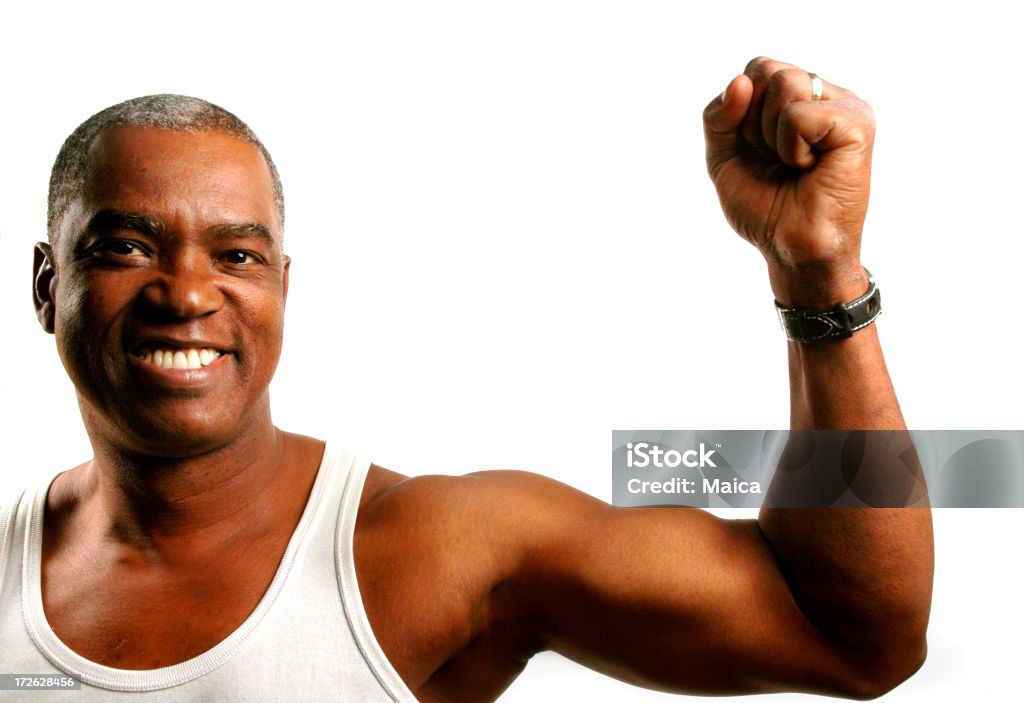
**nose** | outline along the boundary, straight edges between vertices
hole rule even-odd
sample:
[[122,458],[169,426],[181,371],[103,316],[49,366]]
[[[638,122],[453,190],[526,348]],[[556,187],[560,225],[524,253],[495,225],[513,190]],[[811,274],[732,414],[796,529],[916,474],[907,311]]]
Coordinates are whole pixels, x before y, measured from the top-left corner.
[[141,302],[146,309],[174,319],[194,319],[220,310],[224,303],[224,294],[218,282],[217,272],[212,268],[208,260],[200,256],[182,256],[161,266],[157,276],[142,291]]

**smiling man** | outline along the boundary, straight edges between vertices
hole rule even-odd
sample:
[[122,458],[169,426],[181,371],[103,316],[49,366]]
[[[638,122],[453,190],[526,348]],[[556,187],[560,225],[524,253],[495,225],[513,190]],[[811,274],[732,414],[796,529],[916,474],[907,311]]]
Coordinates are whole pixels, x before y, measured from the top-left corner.
[[[95,456],[0,512],[0,673],[69,675],[83,682],[78,699],[226,700],[493,701],[539,651],[551,649],[626,681],[668,691],[711,694],[797,690],[862,697],[879,694],[908,677],[923,661],[932,572],[930,516],[927,509],[764,510],[758,521],[724,521],[691,509],[616,509],[541,476],[510,472],[409,479],[330,444],[275,428],[267,390],[280,354],[290,261],[282,252],[283,208],[279,178],[266,150],[238,118],[201,100],[154,95],[116,105],[86,121],[64,144],[51,179],[49,241],[36,249],[34,294],[40,323],[51,334],[74,385]],[[755,59],[705,111],[708,165],[729,221],[767,258],[771,287],[788,322],[793,429],[897,430],[867,442],[865,454],[885,485],[912,453],[872,324],[878,303],[858,255],[867,202],[873,125],[869,108],[855,96],[785,63]],[[801,488],[781,471],[771,487],[776,497]]]

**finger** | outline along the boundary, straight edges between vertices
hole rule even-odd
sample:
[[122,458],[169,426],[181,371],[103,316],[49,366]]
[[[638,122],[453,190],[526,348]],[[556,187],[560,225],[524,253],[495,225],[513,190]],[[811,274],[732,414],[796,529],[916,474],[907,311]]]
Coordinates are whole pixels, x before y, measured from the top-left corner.
[[723,93],[711,101],[704,110],[703,119],[709,170],[732,157],[740,146],[740,138],[738,130],[750,105],[752,89],[749,79],[745,76],[739,75],[730,82]]
[[779,126],[778,122],[780,113],[792,103],[799,101],[812,101],[812,80],[809,74],[801,69],[793,68],[784,68],[773,73],[769,78],[761,115],[761,129],[762,137],[769,148],[777,153],[777,138]]
[[[789,104],[800,101],[823,101],[834,100],[848,95],[846,91],[834,86],[814,75],[797,68],[786,68],[777,71],[770,77],[762,111],[762,135],[767,145],[777,153],[777,138],[779,127],[778,121],[780,114]],[[819,97],[814,97],[815,81],[820,92]]]
[[838,100],[820,101],[803,100],[789,103],[778,113],[776,138],[778,158],[788,165],[805,170],[813,168],[821,155],[843,148],[863,148],[870,149],[874,134],[874,118],[868,105],[852,96]]
[[763,128],[763,117],[764,103],[770,86],[771,76],[781,70],[791,70],[797,68],[791,64],[781,62],[765,57],[759,57],[750,61],[743,72],[751,80],[753,91],[751,105],[740,129],[743,140],[756,149],[766,158],[770,158],[775,154],[765,139]]

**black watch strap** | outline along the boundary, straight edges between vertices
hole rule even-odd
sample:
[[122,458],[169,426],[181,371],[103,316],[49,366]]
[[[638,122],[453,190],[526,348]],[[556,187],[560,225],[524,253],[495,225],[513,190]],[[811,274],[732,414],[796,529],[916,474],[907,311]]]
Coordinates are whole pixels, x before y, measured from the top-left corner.
[[849,338],[856,331],[872,324],[882,311],[880,293],[871,274],[865,270],[868,276],[869,288],[865,294],[850,302],[836,304],[832,309],[813,311],[782,307],[776,300],[776,306],[781,324],[789,340],[805,343],[817,343],[835,339]]

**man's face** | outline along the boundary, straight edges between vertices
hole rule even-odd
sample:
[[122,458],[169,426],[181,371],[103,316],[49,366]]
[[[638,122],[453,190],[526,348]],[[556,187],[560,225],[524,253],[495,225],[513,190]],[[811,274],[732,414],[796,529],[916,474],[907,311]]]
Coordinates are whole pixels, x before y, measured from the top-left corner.
[[48,284],[58,351],[76,388],[87,429],[126,451],[177,457],[226,445],[269,416],[268,386],[281,351],[288,262],[281,250],[281,234],[270,171],[256,146],[220,131],[185,133],[158,128],[120,127],[105,132],[94,144],[84,191],[66,212],[52,257],[55,273]]

